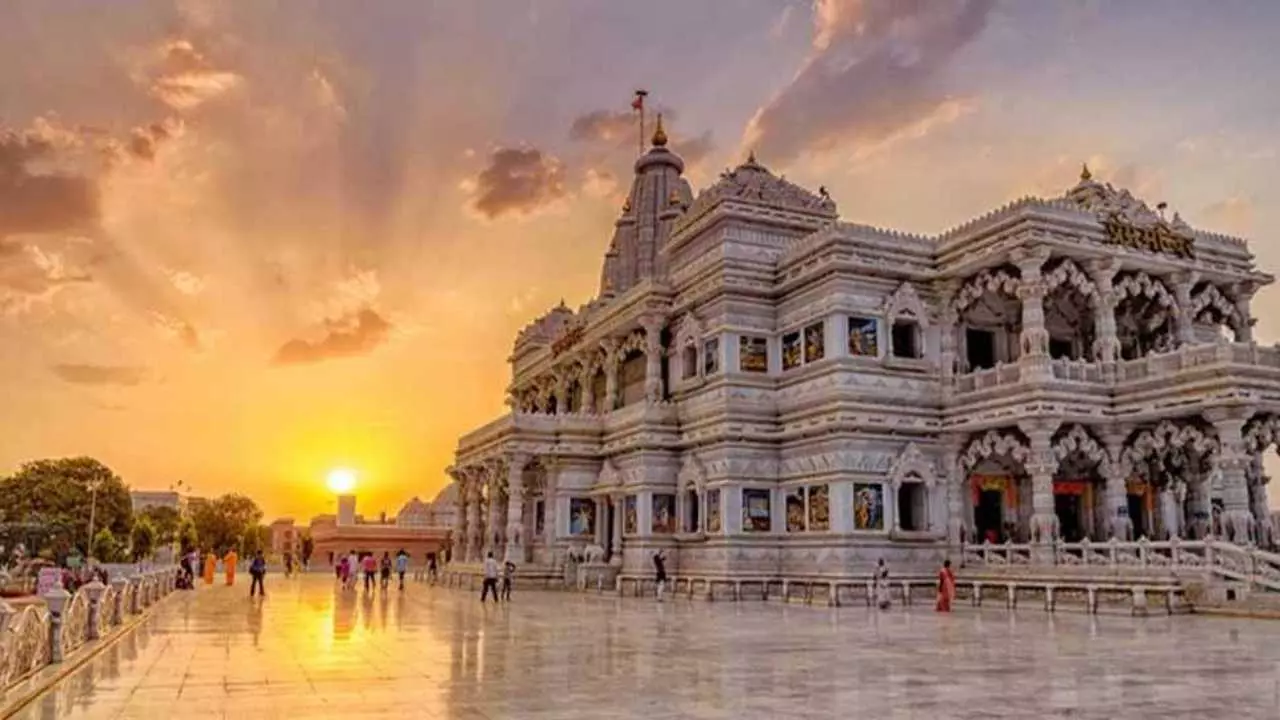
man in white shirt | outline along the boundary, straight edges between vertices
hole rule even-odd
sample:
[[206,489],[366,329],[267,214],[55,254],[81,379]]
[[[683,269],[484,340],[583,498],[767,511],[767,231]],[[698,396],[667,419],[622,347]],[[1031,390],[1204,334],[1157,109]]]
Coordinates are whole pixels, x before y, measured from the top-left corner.
[[493,553],[489,552],[484,562],[484,575],[481,602],[484,603],[489,593],[492,592],[495,604],[499,601],[498,589],[497,585],[499,573],[499,566],[497,562],[494,558]]

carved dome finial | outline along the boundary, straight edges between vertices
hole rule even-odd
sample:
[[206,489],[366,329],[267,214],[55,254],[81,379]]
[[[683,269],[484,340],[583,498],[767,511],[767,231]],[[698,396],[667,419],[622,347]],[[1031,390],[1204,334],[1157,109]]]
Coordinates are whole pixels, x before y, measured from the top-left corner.
[[1080,180],[1083,182],[1087,182],[1092,179],[1092,175],[1086,163],[1082,164],[1082,170],[1080,176]]
[[747,165],[757,165],[758,163],[753,149],[749,150],[749,155],[746,162]]
[[666,146],[668,142],[668,137],[665,131],[663,123],[663,114],[658,112],[657,117],[656,126],[652,138],[652,143],[653,147],[661,148]]

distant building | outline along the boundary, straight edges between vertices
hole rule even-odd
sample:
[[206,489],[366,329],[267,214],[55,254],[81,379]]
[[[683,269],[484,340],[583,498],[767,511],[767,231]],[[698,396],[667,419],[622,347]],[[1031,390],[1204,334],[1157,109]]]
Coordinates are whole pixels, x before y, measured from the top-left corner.
[[185,511],[186,501],[177,491],[130,491],[132,511],[137,513],[151,507],[170,507],[181,512]]
[[[312,564],[331,564],[339,557],[353,551],[361,554],[370,553],[380,556],[385,552],[395,555],[402,548],[409,553],[414,564],[423,564],[431,553],[443,561],[450,543],[448,522],[453,512],[452,507],[439,508],[415,498],[406,503],[398,517],[389,519],[381,512],[379,521],[369,522],[355,512],[357,498],[353,495],[338,496],[336,514],[324,514],[313,517],[307,528],[313,542]],[[300,554],[302,531],[292,518],[281,518],[271,524],[272,553],[279,556],[287,548]]]

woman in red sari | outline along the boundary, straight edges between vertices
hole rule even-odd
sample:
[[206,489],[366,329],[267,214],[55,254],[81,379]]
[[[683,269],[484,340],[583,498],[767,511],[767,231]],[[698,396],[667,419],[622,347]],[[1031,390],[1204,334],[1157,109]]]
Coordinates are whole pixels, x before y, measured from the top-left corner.
[[955,577],[949,560],[944,560],[944,564],[938,575],[938,586],[936,608],[937,612],[950,612],[952,602],[955,596]]

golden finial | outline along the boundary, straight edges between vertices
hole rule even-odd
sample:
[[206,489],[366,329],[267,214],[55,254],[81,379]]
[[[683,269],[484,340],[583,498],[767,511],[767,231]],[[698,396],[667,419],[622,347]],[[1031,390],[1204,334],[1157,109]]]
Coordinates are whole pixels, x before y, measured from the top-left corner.
[[623,214],[631,212],[632,207],[630,197],[628,196],[624,202],[622,209]]
[[669,205],[673,206],[680,205],[682,201],[679,193],[677,189],[672,189],[669,195],[668,201]]
[[754,149],[750,149],[747,164],[753,165],[758,164],[754,153]]
[[1082,169],[1080,179],[1083,182],[1087,182],[1091,180],[1092,176],[1090,171],[1086,163],[1082,164]]
[[655,147],[665,147],[668,141],[668,137],[664,129],[663,122],[663,117],[662,113],[657,113],[656,127],[652,137],[652,145]]

